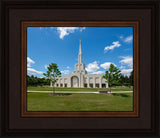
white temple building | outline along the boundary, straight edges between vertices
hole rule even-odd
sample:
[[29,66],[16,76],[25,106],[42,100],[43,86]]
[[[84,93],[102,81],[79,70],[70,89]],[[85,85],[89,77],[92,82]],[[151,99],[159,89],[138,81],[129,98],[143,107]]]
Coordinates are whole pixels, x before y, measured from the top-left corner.
[[[81,41],[80,39],[79,51],[78,58],[78,62],[79,63],[75,64],[75,69],[72,74],[71,72],[69,75],[65,76],[58,77],[58,79],[56,83],[55,82],[55,87],[67,87],[84,88],[108,88],[108,83],[106,83],[106,81],[102,76],[105,74],[87,74],[87,71],[85,69],[85,65],[82,61],[82,56],[81,45]],[[51,88],[53,86],[52,83],[50,84]]]

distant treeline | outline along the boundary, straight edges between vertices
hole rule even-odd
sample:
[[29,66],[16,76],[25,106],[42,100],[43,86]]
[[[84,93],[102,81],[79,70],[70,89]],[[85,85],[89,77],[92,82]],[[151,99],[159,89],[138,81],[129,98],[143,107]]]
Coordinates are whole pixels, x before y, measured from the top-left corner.
[[132,71],[129,76],[124,76],[122,73],[121,75],[119,79],[119,80],[112,84],[114,85],[111,86],[133,86],[133,71]]
[[43,78],[39,78],[32,75],[31,76],[27,75],[27,86],[37,86],[50,85],[50,81],[47,79]]

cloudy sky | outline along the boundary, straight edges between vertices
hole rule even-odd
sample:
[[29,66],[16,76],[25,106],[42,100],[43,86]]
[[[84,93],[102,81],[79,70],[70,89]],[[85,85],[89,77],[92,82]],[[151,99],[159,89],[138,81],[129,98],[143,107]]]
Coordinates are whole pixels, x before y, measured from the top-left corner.
[[82,46],[83,62],[86,66],[86,70],[87,70],[89,74],[102,74],[108,69],[110,64],[112,63],[121,70],[124,75],[129,75],[133,68],[133,27],[27,27],[27,71],[28,75],[32,75],[40,77],[44,77],[43,75],[47,70],[47,66],[51,63],[57,63],[62,74],[62,75],[66,75],[70,73],[75,69],[74,65],[78,62],[79,40],[80,38],[82,42]]

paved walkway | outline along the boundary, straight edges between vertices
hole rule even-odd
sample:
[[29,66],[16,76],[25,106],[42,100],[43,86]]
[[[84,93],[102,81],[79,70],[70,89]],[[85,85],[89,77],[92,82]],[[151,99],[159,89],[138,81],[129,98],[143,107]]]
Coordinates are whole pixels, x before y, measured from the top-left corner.
[[[100,92],[83,92],[75,91],[77,92],[73,91],[55,91],[55,93],[94,93],[98,94]],[[110,92],[113,93],[132,93],[134,91],[112,91],[114,92]],[[29,92],[33,92],[46,93],[50,93],[54,91],[26,91]]]

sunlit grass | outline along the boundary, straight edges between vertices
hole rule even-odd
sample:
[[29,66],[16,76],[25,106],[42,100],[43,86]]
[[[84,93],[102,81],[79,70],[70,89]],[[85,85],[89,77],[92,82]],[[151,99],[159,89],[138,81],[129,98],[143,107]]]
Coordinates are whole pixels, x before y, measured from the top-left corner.
[[50,96],[49,93],[36,93],[32,92],[34,93],[27,93],[27,107],[28,111],[132,111],[133,109],[133,93],[120,93],[114,94],[111,96],[106,95],[108,94],[99,94],[87,93],[81,94],[77,93],[73,94],[69,93],[67,94],[54,96]]

